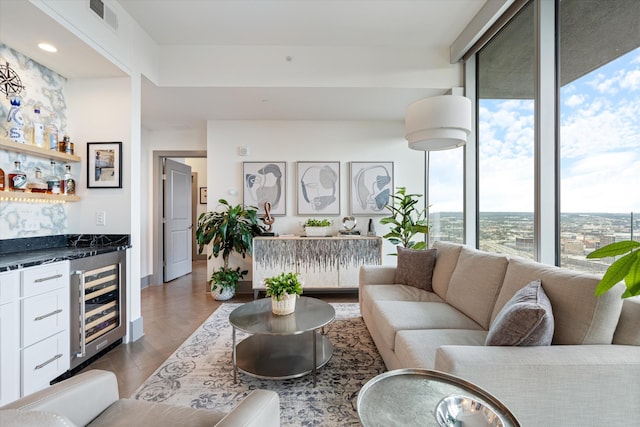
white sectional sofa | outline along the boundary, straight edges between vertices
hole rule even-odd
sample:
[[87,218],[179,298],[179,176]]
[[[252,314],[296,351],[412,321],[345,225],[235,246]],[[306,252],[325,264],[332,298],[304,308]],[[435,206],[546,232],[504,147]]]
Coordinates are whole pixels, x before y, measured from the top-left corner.
[[[593,295],[600,277],[516,258],[479,251],[465,246],[444,242],[436,242],[431,291],[396,282],[396,266],[362,266],[360,273],[360,307],[363,318],[388,369],[411,368],[435,369],[461,377],[476,384],[500,399],[515,415],[524,427],[638,425],[640,412],[640,300],[620,298],[625,286],[621,283],[601,297]],[[521,288],[536,280],[540,281],[552,308],[553,324],[551,345],[521,346],[485,345],[486,338],[503,308]]]

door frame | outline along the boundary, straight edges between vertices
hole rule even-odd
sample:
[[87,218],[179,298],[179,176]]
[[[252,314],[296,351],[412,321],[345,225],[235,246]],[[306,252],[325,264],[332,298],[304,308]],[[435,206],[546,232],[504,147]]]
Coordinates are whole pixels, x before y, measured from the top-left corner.
[[150,283],[160,285],[164,283],[163,261],[164,251],[162,217],[163,204],[162,189],[162,182],[163,178],[162,173],[162,163],[164,158],[182,157],[187,158],[207,158],[207,151],[197,151],[193,150],[189,151],[175,150],[152,151],[153,158],[152,162],[153,166],[153,214],[153,224],[152,237],[153,241],[152,250],[152,258],[153,270]]

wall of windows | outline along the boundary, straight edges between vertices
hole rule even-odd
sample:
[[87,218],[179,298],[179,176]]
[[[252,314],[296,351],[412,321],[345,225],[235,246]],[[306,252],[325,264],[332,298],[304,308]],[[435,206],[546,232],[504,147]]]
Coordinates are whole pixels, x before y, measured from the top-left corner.
[[477,243],[478,248],[495,252],[514,254],[585,271],[603,272],[611,261],[586,261],[586,255],[598,247],[617,240],[640,237],[640,173],[640,5],[638,0],[531,0],[488,42],[474,56],[477,116],[476,188],[477,194]]
[[534,17],[532,5],[528,5],[477,54],[478,186],[479,233],[478,238],[479,248],[487,251],[512,254],[532,258],[534,233],[533,225],[534,197],[534,62]]
[[560,204],[560,262],[564,267],[603,273],[612,260],[586,260],[585,255],[603,245],[633,237],[638,240],[637,218],[640,213],[640,111],[640,25],[640,2],[615,0],[611,1],[565,0],[559,3],[560,77]]

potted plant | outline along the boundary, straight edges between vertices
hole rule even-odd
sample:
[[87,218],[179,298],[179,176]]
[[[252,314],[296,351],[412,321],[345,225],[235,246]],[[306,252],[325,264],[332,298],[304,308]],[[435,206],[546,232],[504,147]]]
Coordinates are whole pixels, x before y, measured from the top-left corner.
[[332,221],[325,219],[307,219],[303,226],[305,232],[308,237],[322,237],[331,236],[331,231]]
[[277,315],[286,315],[295,312],[295,302],[297,297],[303,293],[302,283],[299,277],[299,273],[284,272],[277,276],[266,278],[264,282],[266,289],[266,296],[271,297],[272,303],[272,312]]
[[251,206],[246,208],[241,205],[231,206],[225,199],[218,199],[223,210],[202,213],[199,217],[196,232],[196,240],[198,244],[198,250],[200,254],[207,245],[212,244],[212,251],[208,258],[217,257],[222,253],[223,266],[212,273],[209,281],[213,297],[218,300],[226,300],[232,298],[238,282],[249,272],[238,267],[234,268],[229,267],[229,258],[232,252],[236,252],[244,258],[247,254],[252,255],[252,240],[254,236],[260,234],[261,228],[258,222],[257,210]]
[[[428,235],[430,228],[426,214],[426,209],[418,209],[416,206],[421,195],[415,194],[406,194],[406,187],[397,187],[396,193],[391,196],[393,202],[384,207],[391,212],[391,216],[380,219],[380,224],[387,224],[391,225],[390,230],[383,237],[389,240],[394,245],[401,245],[407,248],[418,250],[427,248]],[[412,238],[417,234],[425,234],[425,240],[421,241],[413,241]]]
[[631,240],[623,241],[612,243],[596,250],[587,255],[588,259],[612,257],[617,256],[624,255],[612,263],[608,268],[596,289],[596,295],[601,295],[606,292],[623,279],[627,288],[621,297],[625,298],[640,295],[640,242]]

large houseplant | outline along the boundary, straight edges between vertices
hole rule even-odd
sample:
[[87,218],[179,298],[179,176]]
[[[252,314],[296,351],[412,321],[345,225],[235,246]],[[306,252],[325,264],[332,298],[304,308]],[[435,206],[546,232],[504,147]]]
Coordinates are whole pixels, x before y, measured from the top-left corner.
[[389,240],[390,243],[417,250],[425,249],[428,247],[427,240],[417,241],[412,240],[416,234],[423,234],[428,235],[430,227],[426,215],[426,208],[420,210],[416,205],[418,204],[420,195],[416,194],[406,194],[406,187],[397,187],[396,193],[391,196],[392,202],[384,207],[391,212],[391,216],[382,218],[380,224],[388,224],[391,226],[389,230],[383,237]]
[[251,206],[246,208],[241,205],[231,206],[224,198],[217,201],[223,208],[219,211],[212,211],[203,213],[199,216],[196,234],[196,240],[198,244],[198,252],[202,253],[205,247],[212,243],[212,249],[208,259],[222,255],[223,266],[212,273],[209,281],[214,298],[222,300],[233,297],[237,284],[248,272],[239,267],[233,268],[229,267],[229,258],[232,252],[236,252],[244,258],[247,254],[252,255],[252,240],[254,236],[260,234],[261,228],[258,222],[257,210]]
[[608,268],[596,289],[596,295],[600,295],[606,292],[623,279],[627,288],[621,297],[626,298],[640,295],[640,242],[629,240],[612,243],[596,250],[587,255],[588,259],[622,256],[611,264]]

